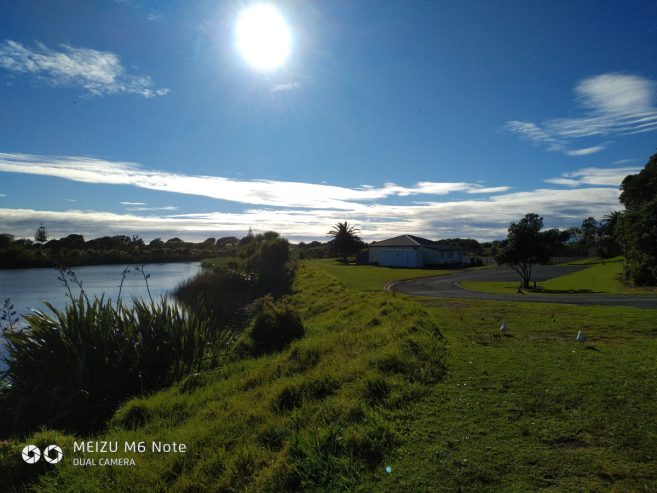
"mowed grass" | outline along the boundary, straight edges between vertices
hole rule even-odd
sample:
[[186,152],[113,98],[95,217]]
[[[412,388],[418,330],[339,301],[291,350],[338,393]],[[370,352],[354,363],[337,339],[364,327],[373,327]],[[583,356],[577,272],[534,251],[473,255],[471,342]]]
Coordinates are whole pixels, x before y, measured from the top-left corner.
[[[449,300],[425,300],[424,304],[439,321],[449,349],[448,378],[435,386],[433,392],[414,407],[414,418],[401,432],[406,439],[388,458],[395,474],[379,481],[380,491],[653,491],[657,491],[657,424],[652,417],[657,410],[657,368],[653,362],[657,351],[657,311],[628,308],[584,307],[522,303],[504,303],[453,299]],[[583,330],[590,340],[582,344],[575,341],[577,330]],[[505,320],[510,330],[507,336],[501,336],[498,329],[501,320]]]
[[[151,397],[132,400],[120,409],[102,440],[174,440],[189,444],[187,455],[139,455],[136,467],[76,468],[65,462],[38,484],[38,491],[281,491],[449,492],[460,491],[657,491],[657,365],[657,311],[627,308],[408,298],[394,293],[364,293],[328,274],[320,261],[302,262],[290,302],[300,309],[307,327],[306,336],[281,353],[231,363],[219,372],[198,375]],[[574,341],[579,329],[590,338],[585,344]],[[498,331],[502,319],[510,329],[505,337]],[[36,442],[61,439],[37,437]]]
[[[657,288],[633,288],[625,285],[622,278],[623,268],[622,260],[614,260],[603,263],[596,263],[580,271],[537,283],[537,287],[543,290],[543,294],[558,293],[594,293],[617,294],[657,294]],[[461,287],[477,291],[500,294],[516,294],[520,282],[489,282],[467,281],[459,283]]]
[[414,269],[385,267],[365,265],[345,264],[335,259],[313,260],[313,264],[319,267],[325,272],[345,283],[352,289],[360,291],[378,291],[383,290],[384,285],[389,282],[406,279],[444,275],[456,272],[456,270],[440,269]]

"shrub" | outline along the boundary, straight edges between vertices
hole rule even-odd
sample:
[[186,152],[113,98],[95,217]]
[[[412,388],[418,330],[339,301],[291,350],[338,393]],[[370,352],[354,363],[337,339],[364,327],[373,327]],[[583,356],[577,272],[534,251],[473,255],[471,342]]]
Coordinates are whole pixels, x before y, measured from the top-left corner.
[[246,336],[254,353],[259,354],[280,350],[294,340],[304,336],[305,330],[299,314],[287,304],[274,304],[272,298],[266,298],[262,303],[249,328],[247,331]]
[[214,270],[205,270],[180,284],[176,289],[175,294],[176,298],[202,317],[208,319],[212,327],[216,330],[229,327],[236,331],[242,330],[248,323],[250,317],[241,309],[252,302],[255,297],[253,293],[254,288],[251,279],[241,271],[222,268]]
[[9,330],[5,332],[7,351],[5,376],[10,385],[0,393],[0,435],[24,433],[43,425],[56,428],[80,432],[95,428],[103,423],[119,403],[131,396],[153,391],[169,385],[187,373],[199,369],[205,350],[213,339],[208,323],[163,298],[159,303],[147,304],[136,299],[131,307],[96,298],[91,302],[81,294],[61,311],[48,304],[52,316],[41,312],[25,317],[29,327],[24,330]]

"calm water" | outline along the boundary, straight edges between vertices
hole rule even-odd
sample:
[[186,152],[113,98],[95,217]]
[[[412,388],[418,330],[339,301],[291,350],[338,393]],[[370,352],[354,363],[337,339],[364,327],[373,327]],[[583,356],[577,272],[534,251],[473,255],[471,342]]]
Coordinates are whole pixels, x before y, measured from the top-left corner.
[[[37,269],[0,270],[0,304],[9,297],[17,314],[29,314],[32,309],[48,311],[42,302],[46,300],[57,308],[62,309],[67,301],[66,290],[62,282],[58,280],[59,273],[54,269]],[[95,295],[101,296],[104,292],[106,297],[117,298],[123,269],[126,265],[79,266],[73,269],[90,299]],[[180,282],[192,276],[200,270],[200,262],[181,263],[145,264],[144,271],[151,276],[148,281],[153,298],[158,299],[161,295],[170,293]],[[131,271],[127,276],[123,286],[122,297],[127,302],[133,297],[149,298],[142,274],[130,266]],[[76,286],[71,286],[75,297],[80,292]],[[0,345],[0,357],[4,350]]]
[[[0,270],[0,301],[10,297],[16,311],[20,314],[27,314],[32,309],[45,309],[42,300],[46,300],[58,308],[63,308],[67,300],[65,286],[58,280],[59,274],[55,269],[23,269],[19,270]],[[95,295],[101,296],[104,292],[106,297],[117,298],[123,269],[126,265],[79,266],[73,269],[77,277],[81,281],[86,294],[91,298]],[[178,283],[194,275],[200,268],[200,262],[183,263],[147,264],[144,267],[145,272],[150,275],[148,282],[154,299],[173,290]],[[145,282],[140,272],[136,272],[132,265],[123,286],[122,297],[124,301],[134,297],[148,298]],[[79,294],[79,289],[72,285],[73,295]]]

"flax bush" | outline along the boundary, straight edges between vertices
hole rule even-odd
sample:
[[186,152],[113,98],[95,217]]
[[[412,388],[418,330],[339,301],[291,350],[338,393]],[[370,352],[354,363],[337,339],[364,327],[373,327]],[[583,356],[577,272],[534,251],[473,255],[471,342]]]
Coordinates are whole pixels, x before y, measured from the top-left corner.
[[199,370],[205,356],[215,340],[224,336],[210,330],[209,324],[185,309],[163,298],[157,302],[147,303],[137,299],[129,306],[100,297],[90,300],[82,293],[61,311],[46,302],[49,313],[37,311],[25,318],[28,328],[12,328],[4,331],[7,352],[3,379],[5,386],[0,392],[0,433],[4,436],[26,433],[41,426],[79,432],[91,430],[103,424],[121,402],[132,396],[151,392],[169,385],[186,374]]

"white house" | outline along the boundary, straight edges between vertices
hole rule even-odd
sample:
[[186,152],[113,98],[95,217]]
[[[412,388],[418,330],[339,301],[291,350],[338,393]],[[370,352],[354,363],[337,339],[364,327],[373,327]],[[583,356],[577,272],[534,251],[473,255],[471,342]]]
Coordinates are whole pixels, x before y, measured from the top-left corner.
[[373,243],[368,246],[369,263],[382,266],[403,267],[420,267],[444,264],[458,264],[464,262],[464,254],[462,248],[452,245],[438,244],[431,240],[411,235],[403,235]]

